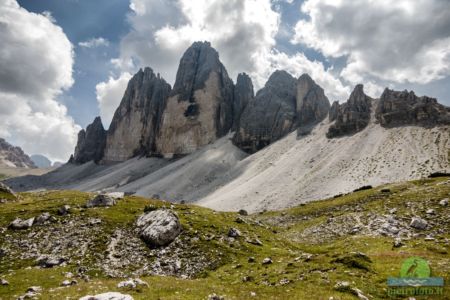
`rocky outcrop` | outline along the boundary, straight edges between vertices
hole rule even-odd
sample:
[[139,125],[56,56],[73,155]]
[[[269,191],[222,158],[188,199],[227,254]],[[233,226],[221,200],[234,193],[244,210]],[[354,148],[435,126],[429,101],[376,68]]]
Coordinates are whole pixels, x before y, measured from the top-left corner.
[[88,295],[80,298],[79,300],[133,300],[133,297],[127,294],[123,294],[116,292],[107,292],[105,293],[99,294],[94,296]]
[[74,154],[70,161],[72,163],[81,164],[85,163],[89,161],[99,162],[103,157],[105,147],[106,143],[106,132],[104,128],[100,117],[96,117],[92,124],[87,126],[86,130],[81,130],[78,135],[78,139]]
[[182,229],[178,216],[171,211],[163,209],[159,209],[147,213],[139,217],[136,224],[139,229],[140,236],[147,244],[153,247],[165,246],[174,241],[177,236],[181,233]]
[[364,129],[369,124],[371,111],[372,99],[365,94],[363,90],[363,85],[359,84],[354,89],[346,103],[341,105],[337,104],[333,104],[334,108],[330,113],[330,120],[334,118],[335,123],[331,125],[327,133],[327,138],[333,138],[356,133]]
[[407,125],[419,125],[432,127],[433,126],[443,124],[450,124],[450,108],[438,103],[436,99],[425,96],[419,97],[415,95],[413,91],[394,91],[386,88],[380,98],[376,113],[376,119],[382,126],[389,127]]
[[0,166],[4,166],[16,168],[36,168],[36,166],[30,158],[20,147],[16,147],[12,145],[7,142],[2,138],[0,138]]
[[161,129],[156,142],[157,152],[167,157],[175,155],[182,155],[190,153],[228,133],[232,126],[233,118],[233,83],[229,77],[225,68],[220,61],[217,51],[211,47],[210,42],[195,42],[184,54],[181,59],[174,87],[167,101],[167,105],[162,118]]
[[144,70],[140,69],[129,82],[127,88],[120,104],[114,115],[112,122],[108,130],[106,145],[103,160],[106,161],[123,161],[137,155],[149,155],[155,152],[155,142],[156,136],[160,129],[161,119],[171,87],[159,74],[155,74],[152,69],[147,67]]
[[296,120],[296,80],[288,73],[284,71],[275,71],[270,77],[264,87],[257,93],[255,97],[246,107],[242,113],[238,129],[233,139],[234,144],[243,150],[249,153],[255,152],[284,136],[292,130]]
[[250,77],[245,73],[239,73],[237,79],[236,84],[234,89],[233,112],[233,125],[232,130],[235,131],[239,127],[239,123],[242,113],[248,104],[254,97],[254,91],[252,82]]
[[98,207],[104,207],[113,206],[116,204],[116,200],[113,198],[109,196],[104,194],[101,194],[94,197],[94,198],[89,200],[86,205],[87,208]]
[[328,98],[325,96],[324,91],[320,86],[316,84],[308,74],[304,74],[299,77],[297,84],[297,92],[296,96],[297,116],[297,122],[299,126],[303,126],[313,124],[321,121],[325,119],[330,109],[330,104]]

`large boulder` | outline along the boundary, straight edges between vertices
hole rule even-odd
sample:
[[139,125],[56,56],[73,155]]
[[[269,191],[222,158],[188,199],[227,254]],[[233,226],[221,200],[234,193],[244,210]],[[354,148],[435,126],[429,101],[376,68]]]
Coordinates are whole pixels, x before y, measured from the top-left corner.
[[330,104],[328,98],[325,96],[324,91],[320,86],[316,84],[312,78],[308,74],[304,74],[299,77],[297,84],[296,105],[297,109],[297,121],[299,126],[303,126],[313,124],[321,121],[326,118],[330,109]]
[[15,230],[19,230],[31,228],[33,224],[35,219],[34,217],[32,218],[31,218],[24,220],[20,218],[17,218],[10,223],[8,227],[9,228]]
[[425,96],[419,97],[415,95],[413,91],[394,91],[386,88],[380,98],[378,106],[376,110],[376,119],[382,126],[389,127],[407,125],[420,125],[429,127],[442,124],[446,125],[450,124],[450,108],[438,103],[436,99]]
[[156,136],[160,128],[162,116],[171,87],[159,74],[155,74],[152,69],[147,67],[144,70],[140,69],[129,82],[127,88],[119,106],[115,113],[108,131],[106,144],[103,161],[123,161],[137,155],[149,155],[155,152],[155,142]]
[[252,82],[250,77],[245,73],[239,73],[237,79],[236,84],[234,90],[233,113],[233,117],[234,117],[232,130],[235,131],[239,127],[239,123],[242,113],[248,104],[254,97],[254,91]]
[[167,101],[167,105],[163,115],[159,134],[156,143],[157,152],[167,157],[188,154],[212,142],[228,133],[232,126],[233,120],[233,84],[225,68],[220,61],[218,52],[212,48],[209,42],[196,42],[187,49],[181,59],[174,86]]
[[94,197],[94,198],[89,200],[86,205],[87,208],[96,207],[103,207],[114,206],[116,203],[116,199],[104,194],[101,194]]
[[330,112],[330,120],[335,121],[330,127],[326,137],[330,138],[339,137],[345,135],[357,133],[365,128],[369,123],[372,103],[372,99],[364,93],[363,85],[359,84],[354,89],[346,103],[341,105],[337,104],[333,104],[333,108]]
[[165,246],[171,243],[182,231],[182,227],[176,214],[169,210],[163,209],[159,209],[144,214],[137,219],[136,224],[139,230],[140,237],[149,245],[152,247],[156,247]]
[[106,131],[104,128],[100,117],[96,117],[93,122],[93,123],[87,126],[86,130],[81,130],[78,134],[78,139],[74,154],[71,158],[69,162],[78,164],[82,164],[90,161],[99,162],[103,157],[105,147],[106,143]]
[[296,119],[296,80],[288,73],[284,71],[275,71],[269,78],[267,82],[263,88],[257,92],[255,98],[250,101],[244,110],[241,116],[238,128],[233,139],[234,144],[243,150],[249,153],[253,153],[261,149],[284,136],[293,130]]

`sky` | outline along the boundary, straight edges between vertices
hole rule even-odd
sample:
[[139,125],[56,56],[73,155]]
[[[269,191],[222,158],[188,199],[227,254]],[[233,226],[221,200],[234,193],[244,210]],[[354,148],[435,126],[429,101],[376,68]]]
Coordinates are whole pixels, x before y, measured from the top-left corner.
[[0,136],[21,147],[29,154],[42,154],[54,161],[66,161],[73,152],[79,130],[86,127],[99,114],[107,129],[113,114],[120,102],[129,79],[139,68],[149,66],[173,85],[180,57],[194,41],[210,41],[234,81],[240,72],[249,73],[257,90],[261,88],[274,70],[283,69],[295,76],[307,73],[323,88],[330,101],[345,102],[356,84],[363,83],[366,94],[378,98],[386,87],[398,90],[414,90],[417,94],[435,97],[442,103],[450,106],[450,0],[173,0],[0,0]]

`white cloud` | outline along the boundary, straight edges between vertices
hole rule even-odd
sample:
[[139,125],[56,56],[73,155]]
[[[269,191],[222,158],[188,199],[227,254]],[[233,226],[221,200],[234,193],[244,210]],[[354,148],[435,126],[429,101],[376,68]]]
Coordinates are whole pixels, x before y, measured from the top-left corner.
[[370,76],[380,79],[400,83],[408,82],[417,83],[427,83],[450,75],[450,2],[443,0],[380,0],[376,1],[370,0],[341,1],[323,0],[308,0],[302,6],[302,11],[309,16],[310,20],[300,20],[296,26],[296,33],[293,39],[293,43],[301,43],[320,51],[325,55],[331,57],[338,57],[343,56],[347,58],[347,64],[341,73],[344,78],[353,83],[363,82]]
[[80,47],[89,48],[94,48],[104,46],[109,46],[110,42],[106,39],[101,37],[98,38],[92,38],[88,40],[83,42],[79,42],[78,44]]
[[[228,1],[212,0],[199,0],[195,1],[183,0],[162,1],[158,0],[131,0],[131,7],[134,12],[128,18],[133,29],[121,40],[120,57],[111,61],[121,72],[135,72],[138,67],[150,66],[157,72],[161,73],[168,82],[174,83],[179,60],[185,50],[195,41],[209,40],[217,50],[231,78],[235,79],[238,73],[245,72],[251,76],[256,89],[262,88],[271,73],[277,69],[286,69],[295,75],[307,72],[320,84],[324,87],[331,100],[336,98],[341,99],[346,98],[349,91],[333,74],[330,70],[326,70],[321,62],[308,60],[301,52],[290,56],[277,50],[275,37],[280,31],[280,13],[274,10],[272,3],[268,0],[234,0]],[[115,85],[104,83],[100,85],[104,94],[110,85],[113,89]]]
[[126,72],[121,74],[119,78],[115,79],[111,76],[107,82],[102,82],[96,85],[96,91],[98,104],[100,111],[100,115],[102,119],[102,122],[106,128],[108,128],[113,116],[115,111],[119,105],[122,98],[128,82],[132,78],[132,74]]
[[42,15],[29,12],[19,6],[15,0],[3,0],[0,9],[0,38],[2,45],[0,52],[0,135],[8,139],[11,143],[21,146],[28,154],[41,153],[54,160],[67,160],[76,142],[76,134],[80,128],[67,113],[66,107],[56,101],[57,97],[64,89],[68,89],[73,83],[72,73],[73,59],[72,45],[60,27],[54,24],[49,14]]

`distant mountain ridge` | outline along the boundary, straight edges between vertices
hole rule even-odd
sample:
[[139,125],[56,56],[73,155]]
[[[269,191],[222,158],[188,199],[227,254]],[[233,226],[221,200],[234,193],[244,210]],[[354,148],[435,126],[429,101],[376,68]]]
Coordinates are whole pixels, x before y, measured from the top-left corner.
[[[239,74],[235,85],[220,60],[218,52],[207,42],[195,42],[186,51],[180,61],[175,83],[173,88],[158,74],[148,67],[136,73],[129,82],[121,102],[114,115],[110,128],[105,131],[99,117],[84,130],[79,133],[77,146],[70,162],[80,164],[92,161],[97,163],[125,161],[135,156],[177,157],[186,155],[214,142],[231,131],[236,132],[232,138],[234,144],[247,153],[254,153],[296,130],[301,134],[307,134],[313,126],[328,117],[333,123],[326,134],[327,138],[336,138],[361,132],[369,123],[373,99],[365,95],[362,84],[357,85],[346,103],[335,102],[331,105],[322,88],[307,74],[303,74],[297,79],[282,70],[275,71],[269,78],[265,86],[254,95],[251,78],[244,73]],[[440,104],[434,99],[426,96],[418,97],[411,91],[398,92],[386,89],[381,97],[375,114],[378,124],[388,128],[397,126],[416,125],[430,127],[450,124],[450,108]]]
[[31,159],[20,147],[14,146],[10,144],[4,139],[0,137],[0,165],[13,168],[38,168]]

